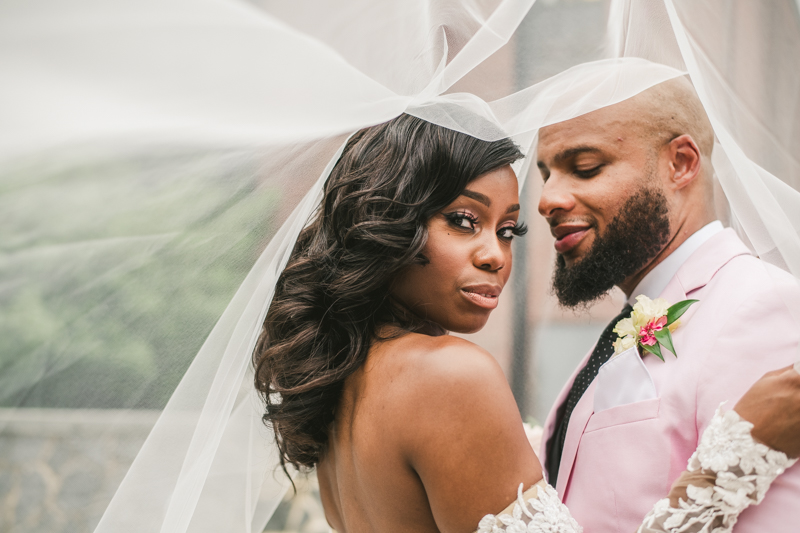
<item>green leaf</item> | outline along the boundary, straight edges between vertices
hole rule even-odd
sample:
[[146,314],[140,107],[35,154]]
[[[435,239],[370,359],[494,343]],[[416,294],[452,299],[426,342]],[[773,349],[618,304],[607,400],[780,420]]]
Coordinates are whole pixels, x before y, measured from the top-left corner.
[[691,305],[698,302],[699,300],[692,299],[688,299],[677,303],[669,307],[667,311],[667,325],[671,325],[673,323],[685,313]]
[[640,343],[640,346],[645,350],[657,356],[663,361],[664,361],[664,357],[662,356],[659,344],[657,343],[651,346],[646,345]]
[[664,327],[662,330],[655,332],[655,336],[658,342],[665,348],[674,354],[677,359],[677,355],[675,349],[673,345],[671,334],[668,328]]

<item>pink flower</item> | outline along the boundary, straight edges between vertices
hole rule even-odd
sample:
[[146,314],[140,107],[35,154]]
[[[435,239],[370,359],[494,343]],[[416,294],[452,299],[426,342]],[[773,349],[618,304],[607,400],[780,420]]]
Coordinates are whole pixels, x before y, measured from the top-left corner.
[[655,332],[662,330],[667,322],[667,316],[663,316],[659,318],[653,318],[644,326],[640,328],[639,335],[639,339],[642,345],[652,346],[656,344],[657,340],[655,336]]

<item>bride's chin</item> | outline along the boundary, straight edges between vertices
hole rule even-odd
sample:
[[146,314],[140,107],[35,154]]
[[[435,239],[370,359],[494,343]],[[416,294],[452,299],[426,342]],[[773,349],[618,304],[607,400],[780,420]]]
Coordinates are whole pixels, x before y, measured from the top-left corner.
[[448,329],[454,333],[465,334],[471,334],[476,333],[483,329],[488,321],[489,313],[482,317],[470,317],[465,319],[457,324],[452,324]]

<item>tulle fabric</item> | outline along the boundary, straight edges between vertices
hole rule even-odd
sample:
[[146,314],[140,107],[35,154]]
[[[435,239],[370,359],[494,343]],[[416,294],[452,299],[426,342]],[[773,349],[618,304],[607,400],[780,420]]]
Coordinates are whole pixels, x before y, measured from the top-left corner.
[[[50,390],[55,379],[77,405],[96,394],[85,376],[68,373],[89,353],[113,359],[117,337],[103,328],[102,315],[118,311],[133,333],[154,327],[146,306],[128,314],[113,307],[135,296],[125,294],[131,274],[157,261],[170,261],[170,251],[186,251],[171,268],[197,277],[186,289],[203,291],[215,261],[231,260],[240,270],[242,281],[222,313],[211,310],[201,320],[217,322],[197,354],[185,354],[175,331],[167,331],[156,367],[142,369],[131,382],[121,384],[116,407],[133,409],[146,405],[151,383],[171,384],[165,375],[177,371],[167,404],[95,531],[99,532],[260,532],[290,484],[278,467],[272,434],[260,423],[262,407],[253,390],[250,358],[276,282],[299,232],[320,202],[322,185],[350,133],[406,113],[486,140],[511,135],[529,157],[515,165],[522,186],[529,172],[538,128],[617,103],[661,82],[689,73],[716,132],[714,164],[731,223],[760,257],[800,277],[800,36],[798,6],[789,0],[753,4],[720,0],[610,0],[604,59],[581,65],[564,65],[560,73],[488,102],[479,96],[494,80],[470,77],[483,62],[511,43],[534,0],[286,2],[282,1],[186,0],[65,0],[58,3],[18,0],[0,5],[0,167],[7,238],[0,261],[4,293],[11,296],[0,312],[10,318],[25,289],[37,290],[74,309],[74,321],[32,336],[20,360],[5,362],[0,384],[4,404],[24,407]],[[86,161],[125,161],[134,154],[159,152],[179,149],[186,164],[236,167],[223,185],[153,165],[127,168],[120,181],[100,176],[95,184],[77,180],[57,187],[52,177],[60,168]],[[271,212],[256,201],[270,187],[296,206],[292,211]],[[115,220],[122,212],[142,212],[142,226],[114,232]],[[169,199],[169,217],[149,227],[145,215]],[[203,327],[187,319],[172,325],[188,338]],[[162,192],[142,198],[129,191],[132,182]],[[254,232],[262,242],[244,250],[236,245]],[[58,199],[67,189],[77,199],[66,205]],[[771,34],[753,33],[768,22]],[[790,309],[800,325],[800,309]]]

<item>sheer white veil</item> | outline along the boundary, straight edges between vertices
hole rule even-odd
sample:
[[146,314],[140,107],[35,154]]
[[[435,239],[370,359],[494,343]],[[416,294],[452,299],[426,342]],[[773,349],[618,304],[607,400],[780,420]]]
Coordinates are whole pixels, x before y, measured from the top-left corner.
[[[493,80],[481,74],[480,66],[513,40],[535,0],[268,1],[99,0],[11,0],[0,6],[0,202],[5,229],[0,258],[0,315],[11,324],[5,333],[19,337],[12,360],[0,358],[0,401],[19,410],[57,393],[79,407],[98,397],[113,398],[120,417],[131,416],[155,394],[170,398],[97,527],[96,532],[261,532],[289,485],[279,468],[272,434],[261,422],[262,407],[252,386],[251,355],[279,276],[298,234],[320,201],[322,187],[350,133],[405,113],[487,140],[504,131],[532,156],[538,129],[621,101],[668,79],[689,75],[717,134],[713,162],[730,223],[759,257],[800,278],[800,18],[795,0],[754,3],[713,0],[610,0],[604,60],[578,65],[487,102]],[[160,328],[157,313],[180,291],[204,291],[220,261],[239,269],[241,283],[227,304],[199,314],[183,315],[160,334],[156,362],[140,363],[137,338]],[[98,373],[134,369],[120,382],[78,372],[87,360]],[[103,163],[77,178],[63,173],[89,161]],[[186,354],[183,345],[210,330],[198,353]],[[168,263],[174,276],[156,280],[148,267]],[[24,302],[45,302],[34,312],[15,319]],[[70,316],[57,324],[44,313],[55,306]],[[166,148],[180,156],[166,167],[157,161]],[[532,158],[514,166],[523,185]],[[202,174],[208,166],[229,177],[219,182]],[[119,316],[123,331],[109,330],[108,315]],[[276,194],[294,210],[272,208]],[[135,214],[134,223],[120,227],[124,213]],[[151,289],[159,303],[140,300]],[[800,326],[800,309],[791,309]]]

